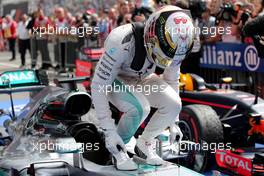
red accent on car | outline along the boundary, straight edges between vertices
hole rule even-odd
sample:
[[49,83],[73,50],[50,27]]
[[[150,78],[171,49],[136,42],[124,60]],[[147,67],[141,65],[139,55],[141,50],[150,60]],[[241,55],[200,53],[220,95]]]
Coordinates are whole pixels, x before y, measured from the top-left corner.
[[42,119],[47,120],[53,120],[55,119],[46,114],[44,114],[42,118]]
[[183,110],[180,114],[181,119],[185,119],[186,121],[191,122],[191,124],[193,131],[194,135],[193,133],[194,137],[193,135],[195,142],[199,143],[197,142],[199,142],[199,137],[198,130],[196,126],[196,124],[194,120],[189,114],[184,112]]
[[200,104],[211,106],[225,109],[230,109],[233,107],[231,106],[220,104],[214,103],[203,101],[193,99],[185,98],[181,98],[182,100],[183,101],[191,103],[195,103]]
[[52,101],[54,102],[50,102],[50,105],[63,105],[63,102],[57,101]]
[[227,169],[237,174],[237,175],[248,176],[253,175],[251,174],[252,168],[252,163],[251,159],[242,157],[238,154],[233,153],[229,150],[217,150],[215,155],[217,164],[219,167]]

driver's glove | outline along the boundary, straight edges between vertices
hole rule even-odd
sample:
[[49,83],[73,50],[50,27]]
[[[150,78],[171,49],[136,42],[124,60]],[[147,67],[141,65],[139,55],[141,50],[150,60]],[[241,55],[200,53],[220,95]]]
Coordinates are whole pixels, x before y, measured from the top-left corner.
[[183,137],[183,135],[178,125],[179,124],[173,123],[170,127],[169,132],[170,130],[170,144],[179,143],[180,143]]
[[115,155],[120,152],[120,150],[126,151],[124,142],[123,141],[119,134],[117,132],[116,125],[115,127],[114,120],[110,118],[109,119],[105,119],[100,121],[100,125],[103,130],[105,138],[105,144],[108,151],[114,155]]
[[112,130],[106,130],[104,131],[105,137],[106,148],[110,151],[109,152],[113,154],[114,155],[118,154],[120,151],[121,149],[123,152],[127,152],[126,151],[125,145],[122,139],[118,133],[114,130],[110,129]]

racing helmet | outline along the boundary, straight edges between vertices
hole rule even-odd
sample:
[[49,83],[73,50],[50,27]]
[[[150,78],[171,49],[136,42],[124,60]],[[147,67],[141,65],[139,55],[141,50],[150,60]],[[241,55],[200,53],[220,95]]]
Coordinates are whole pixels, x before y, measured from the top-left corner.
[[157,11],[152,14],[146,22],[144,30],[144,45],[146,49],[148,59],[156,63],[158,67],[164,68],[169,66],[175,61],[179,64],[191,50],[193,46],[194,36],[194,28],[193,24],[192,19],[184,10],[175,6],[169,5],[163,7]]

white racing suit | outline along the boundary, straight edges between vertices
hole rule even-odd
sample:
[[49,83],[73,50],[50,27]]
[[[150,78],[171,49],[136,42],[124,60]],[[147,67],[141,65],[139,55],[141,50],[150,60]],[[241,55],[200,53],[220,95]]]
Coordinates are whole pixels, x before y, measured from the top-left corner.
[[[105,51],[97,65],[91,87],[92,97],[97,116],[103,129],[115,129],[125,143],[128,143],[131,138],[135,133],[138,128],[147,116],[150,110],[150,107],[155,107],[157,110],[146,127],[142,135],[146,139],[153,139],[159,135],[162,131],[178,120],[178,115],[181,109],[181,101],[179,95],[179,89],[180,61],[174,61],[170,67],[166,68],[162,76],[159,76],[154,73],[156,66],[146,57],[144,65],[140,71],[135,71],[130,68],[135,52],[135,39],[132,33],[132,24],[126,24],[128,25],[120,26],[112,31],[105,42]],[[116,128],[114,121],[111,117],[111,113],[109,105],[109,101],[114,105],[122,112],[124,112]]]

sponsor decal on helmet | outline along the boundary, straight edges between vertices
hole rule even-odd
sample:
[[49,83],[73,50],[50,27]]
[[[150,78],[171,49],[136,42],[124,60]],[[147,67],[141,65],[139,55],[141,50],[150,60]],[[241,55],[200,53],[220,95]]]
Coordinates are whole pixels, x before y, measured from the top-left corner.
[[[159,40],[159,44],[161,49],[165,55],[171,58],[173,58],[175,54],[177,48],[176,47],[173,43],[172,45],[173,41],[168,36],[168,30],[167,30],[165,25],[168,18],[172,13],[175,13],[172,11],[167,12],[161,13],[161,14],[158,19],[156,25],[156,34]],[[166,34],[167,32],[167,36],[166,38]],[[168,37],[169,39],[169,40],[167,39]]]
[[182,22],[184,24],[186,24],[188,20],[187,19],[186,17],[175,17],[174,20],[175,24],[180,24]]

